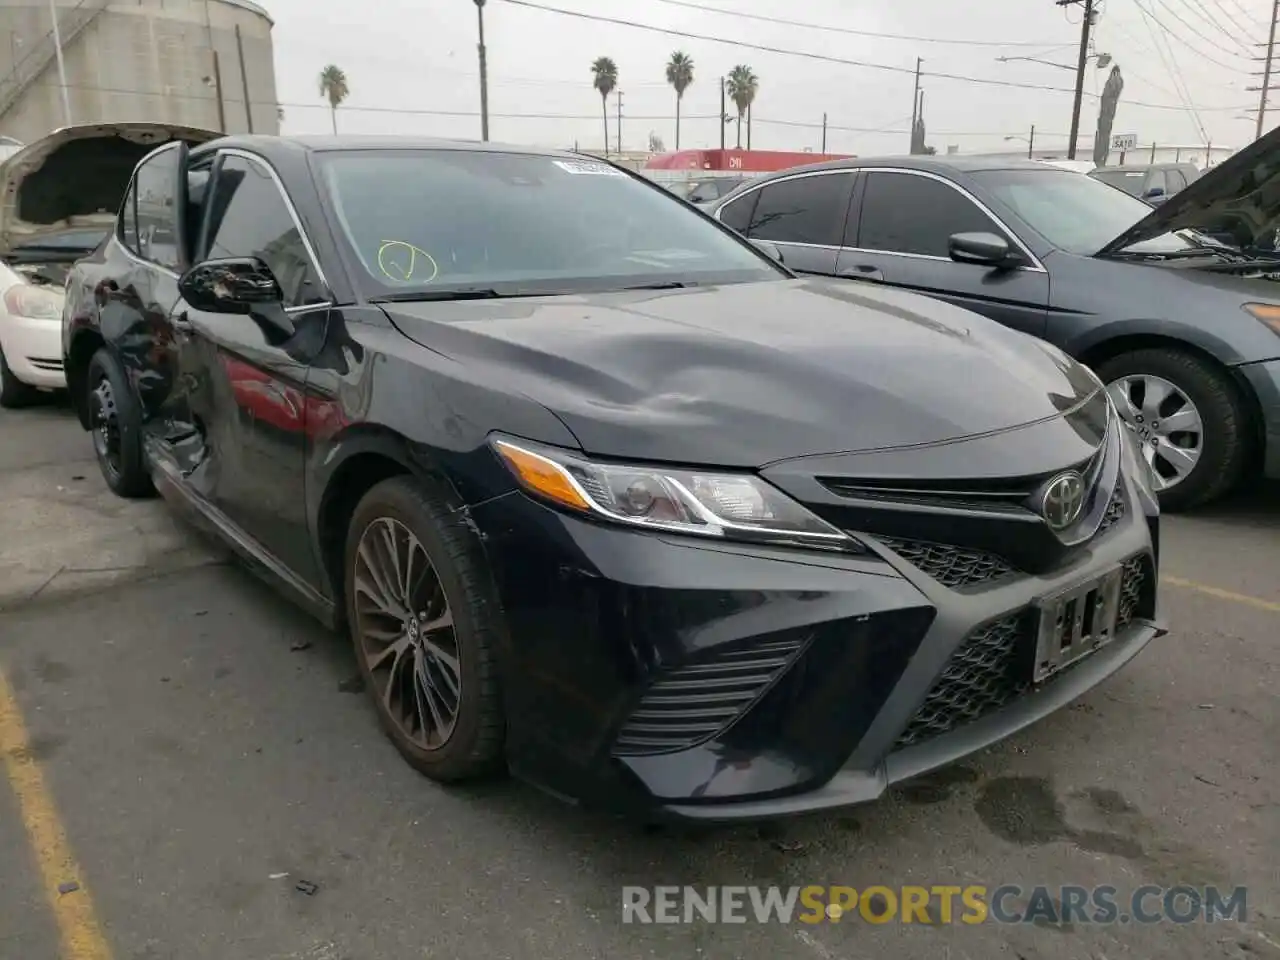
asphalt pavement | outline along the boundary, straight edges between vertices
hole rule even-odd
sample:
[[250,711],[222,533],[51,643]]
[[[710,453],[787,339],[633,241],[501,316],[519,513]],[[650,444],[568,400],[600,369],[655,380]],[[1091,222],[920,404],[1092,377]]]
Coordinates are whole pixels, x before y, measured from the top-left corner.
[[[1106,684],[1038,726],[941,774],[908,784],[864,808],[770,826],[688,832],[649,828],[577,810],[511,780],[447,790],[411,772],[379,733],[347,647],[180,526],[157,501],[114,512],[89,457],[89,441],[64,409],[0,413],[0,512],[19,490],[29,505],[0,514],[0,572],[21,569],[27,577],[65,563],[69,522],[91,524],[100,539],[81,542],[79,567],[98,567],[97,549],[121,551],[126,530],[145,531],[159,545],[130,557],[109,582],[81,580],[51,601],[14,591],[0,619],[0,787],[0,960],[478,960],[878,958],[901,960],[1191,960],[1280,958],[1280,810],[1277,793],[1280,590],[1280,490],[1263,487],[1200,515],[1166,519],[1163,604],[1174,630]],[[1247,917],[1215,923],[872,924],[854,916],[834,924],[623,924],[624,885],[971,886],[1245,886]],[[86,506],[50,509],[15,536],[5,526],[83,486]],[[39,554],[42,529],[60,546]]]

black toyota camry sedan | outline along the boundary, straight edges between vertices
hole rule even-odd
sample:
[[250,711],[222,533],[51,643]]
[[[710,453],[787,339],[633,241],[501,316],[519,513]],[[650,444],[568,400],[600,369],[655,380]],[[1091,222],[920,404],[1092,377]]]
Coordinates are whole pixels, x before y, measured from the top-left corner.
[[[796,278],[771,257],[656,185],[595,159],[520,147],[388,139],[236,137],[164,144],[119,173],[120,213],[109,240],[73,268],[63,325],[66,374],[107,483],[125,497],[159,490],[203,520],[321,619],[350,634],[378,716],[403,757],[431,778],[455,782],[500,766],[576,801],[647,816],[719,819],[767,817],[867,801],[895,782],[979,749],[1056,710],[1121,667],[1162,631],[1157,616],[1157,509],[1150,478],[1100,381],[1052,346],[927,297]],[[87,213],[71,191],[41,193],[39,171],[28,171],[15,209],[43,223]]]
[[712,206],[715,216],[751,238],[774,243],[794,270],[927,294],[1045,339],[1094,369],[1110,389],[1118,410],[1140,440],[1166,510],[1203,505],[1227,492],[1243,477],[1260,474],[1280,479],[1280,258],[1275,240],[1280,223],[1280,128],[1206,173],[1157,209],[1097,179],[1035,161],[977,156],[862,158],[796,168],[743,185]]

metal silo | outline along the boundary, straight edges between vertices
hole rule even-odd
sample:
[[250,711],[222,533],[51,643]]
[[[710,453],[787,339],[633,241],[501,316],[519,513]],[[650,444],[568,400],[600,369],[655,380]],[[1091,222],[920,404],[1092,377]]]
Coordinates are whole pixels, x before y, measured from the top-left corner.
[[[65,105],[74,124],[120,120],[164,121],[232,132],[278,133],[279,124],[270,18],[262,6],[243,0],[0,0],[0,134],[28,143],[67,123]],[[62,44],[66,95],[64,106],[50,6],[57,11],[57,32]]]

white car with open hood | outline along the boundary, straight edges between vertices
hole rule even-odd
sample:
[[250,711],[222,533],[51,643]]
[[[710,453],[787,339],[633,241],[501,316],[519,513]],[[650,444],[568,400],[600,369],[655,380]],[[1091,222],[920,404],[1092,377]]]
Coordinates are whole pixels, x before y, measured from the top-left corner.
[[115,222],[125,187],[136,164],[157,146],[176,138],[200,143],[218,135],[194,128],[142,122],[94,124],[63,128],[16,151],[0,165],[0,407],[18,407],[33,401],[41,392],[65,388],[61,343],[61,320],[66,272],[76,260],[97,248]]

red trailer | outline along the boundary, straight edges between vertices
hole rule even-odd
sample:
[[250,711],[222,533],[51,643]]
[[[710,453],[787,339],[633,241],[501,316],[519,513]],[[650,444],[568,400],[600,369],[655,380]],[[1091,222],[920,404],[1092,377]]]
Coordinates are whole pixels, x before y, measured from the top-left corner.
[[774,151],[731,149],[710,149],[706,150],[686,150],[659,154],[649,158],[644,167],[644,173],[662,171],[681,172],[698,177],[714,173],[734,173],[759,174],[778,171],[801,165],[850,158],[854,155],[822,154],[810,152]]

